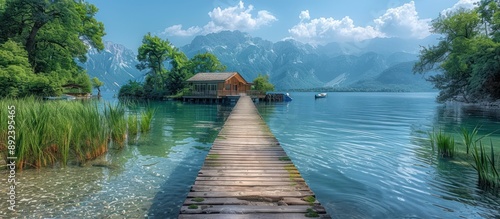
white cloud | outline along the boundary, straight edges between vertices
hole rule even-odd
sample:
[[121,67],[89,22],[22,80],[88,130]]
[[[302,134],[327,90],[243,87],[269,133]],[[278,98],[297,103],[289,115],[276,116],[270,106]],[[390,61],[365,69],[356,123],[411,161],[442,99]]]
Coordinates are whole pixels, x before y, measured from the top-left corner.
[[388,9],[385,14],[373,20],[375,26],[356,26],[351,18],[347,16],[339,20],[337,20],[331,17],[327,18],[323,17],[310,19],[308,10],[302,11],[299,17],[302,21],[288,30],[292,38],[306,43],[315,44],[322,44],[330,42],[357,42],[369,39],[381,37],[424,38],[430,35],[430,23],[431,19],[422,19],[419,17],[415,7],[415,3],[412,1],[399,7]]
[[299,19],[302,21],[306,20],[310,20],[310,17],[309,10],[304,10],[306,11],[301,11],[300,16],[299,14]]
[[431,19],[420,19],[416,10],[414,1],[411,2],[399,7],[393,8],[388,9],[385,14],[374,20],[376,24],[376,29],[384,33],[388,37],[414,38],[421,39],[426,37],[430,35],[430,25]]
[[256,14],[251,14],[255,7],[249,4],[246,8],[242,0],[236,6],[228,7],[223,9],[219,7],[215,8],[208,13],[210,20],[203,28],[196,26],[191,27],[186,30],[182,30],[182,25],[174,25],[165,29],[164,33],[173,36],[191,36],[200,33],[205,33],[203,34],[218,32],[224,30],[233,30],[250,31],[258,29],[263,26],[268,25],[277,20],[277,18],[267,11],[263,10],[258,11]]
[[195,26],[189,28],[185,30],[182,29],[182,25],[174,25],[165,29],[163,33],[164,34],[168,36],[191,36],[197,34],[203,30],[199,27]]
[[477,6],[473,5],[478,2],[480,1],[478,0],[459,0],[455,5],[450,8],[445,9],[440,13],[443,15],[445,15],[451,12],[457,11],[458,10],[462,8],[465,9],[471,9]]
[[345,17],[340,20],[336,20],[333,18],[328,18],[320,17],[322,18],[313,19],[306,23],[302,22],[294,26],[288,30],[294,39],[315,45],[335,41],[345,42],[346,41],[360,41],[377,37],[382,37],[382,34],[370,26],[364,27],[355,26],[353,20],[349,17]]

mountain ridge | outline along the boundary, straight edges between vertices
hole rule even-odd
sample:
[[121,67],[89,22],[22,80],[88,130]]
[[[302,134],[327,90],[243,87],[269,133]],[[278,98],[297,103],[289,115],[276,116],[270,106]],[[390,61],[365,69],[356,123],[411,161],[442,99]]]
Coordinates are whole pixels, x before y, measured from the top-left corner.
[[[386,78],[377,78],[387,70],[396,71],[404,77],[412,78],[413,73],[408,63],[417,61],[420,44],[431,44],[435,39],[431,37],[410,43],[412,41],[401,39],[377,39],[355,43],[332,43],[324,45],[313,46],[290,39],[273,42],[238,31],[222,31],[220,32],[197,36],[188,44],[178,48],[190,58],[199,53],[210,52],[217,56],[221,63],[227,66],[227,70],[240,72],[247,81],[251,81],[260,74],[269,76],[270,80],[278,90],[303,89],[322,87],[334,87],[347,88],[353,86],[359,87],[369,81],[384,86]],[[91,77],[96,77],[105,82],[105,89],[116,90],[130,80],[143,81],[144,74],[135,68],[138,62],[133,51],[121,45],[110,42],[105,42],[105,49],[100,53],[94,49],[90,49],[88,55],[88,61],[82,65],[88,72]],[[412,89],[421,85],[422,81],[416,79],[414,84],[400,84]],[[405,62],[405,67],[391,68]],[[396,47],[403,44],[401,48]]]

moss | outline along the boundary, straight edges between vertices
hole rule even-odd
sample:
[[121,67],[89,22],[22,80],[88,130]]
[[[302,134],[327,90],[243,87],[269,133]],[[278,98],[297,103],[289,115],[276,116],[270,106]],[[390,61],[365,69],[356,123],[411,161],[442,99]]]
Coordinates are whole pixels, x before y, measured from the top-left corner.
[[279,160],[282,161],[291,161],[291,159],[289,157],[285,156],[283,157],[279,157]]
[[218,154],[209,154],[208,156],[207,154],[207,159],[218,159],[220,155]]
[[188,209],[198,209],[198,205],[192,204],[188,206]]
[[311,205],[313,205],[313,204],[316,200],[314,196],[307,196],[302,199],[307,202]]
[[311,208],[308,208],[306,213],[305,216],[308,217],[319,217],[319,215],[316,211]]
[[204,198],[198,197],[191,199],[191,201],[198,202],[203,202],[204,200]]

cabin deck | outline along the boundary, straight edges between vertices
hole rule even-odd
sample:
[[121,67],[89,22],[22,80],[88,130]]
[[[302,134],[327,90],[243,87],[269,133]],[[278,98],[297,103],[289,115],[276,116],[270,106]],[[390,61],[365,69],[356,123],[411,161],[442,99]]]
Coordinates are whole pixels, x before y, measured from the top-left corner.
[[288,219],[313,217],[320,218],[330,218],[302,177],[292,162],[259,114],[254,104],[249,96],[242,96],[231,113],[215,141],[181,209],[179,218],[236,218],[284,218]]

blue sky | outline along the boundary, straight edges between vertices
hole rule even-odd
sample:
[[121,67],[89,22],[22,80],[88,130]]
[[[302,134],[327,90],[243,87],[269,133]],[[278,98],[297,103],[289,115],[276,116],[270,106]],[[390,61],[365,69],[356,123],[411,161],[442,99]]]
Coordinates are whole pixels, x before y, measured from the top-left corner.
[[430,21],[438,16],[441,12],[463,7],[470,8],[475,0],[332,0],[304,0],[300,1],[282,0],[261,1],[253,0],[223,0],[219,1],[199,0],[180,1],[160,0],[87,0],[99,8],[96,18],[104,23],[107,35],[103,39],[121,44],[135,51],[140,46],[142,38],[148,32],[170,40],[175,46],[181,46],[187,44],[197,35],[203,35],[223,30],[238,30],[250,33],[253,36],[260,37],[274,42],[290,38],[306,43],[315,44],[323,44],[331,42],[345,42],[360,41],[377,37],[397,37],[413,39],[428,37]]

